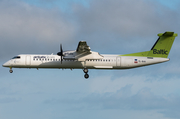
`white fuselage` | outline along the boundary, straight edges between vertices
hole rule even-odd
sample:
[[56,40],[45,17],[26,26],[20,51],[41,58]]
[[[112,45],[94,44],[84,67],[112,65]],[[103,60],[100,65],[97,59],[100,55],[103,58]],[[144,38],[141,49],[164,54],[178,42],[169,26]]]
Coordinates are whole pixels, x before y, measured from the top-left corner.
[[66,60],[64,59],[61,64],[61,57],[57,55],[29,55],[23,54],[25,55],[17,55],[20,57],[12,59],[3,64],[4,67],[17,68],[58,68],[67,69],[65,68],[74,69],[85,69],[83,68],[92,69],[125,69],[132,68],[149,65],[163,62],[168,61],[170,60],[168,58],[164,58],[146,57],[141,57],[129,56],[111,55],[102,55],[103,57],[103,59],[86,59],[85,61],[71,60]]

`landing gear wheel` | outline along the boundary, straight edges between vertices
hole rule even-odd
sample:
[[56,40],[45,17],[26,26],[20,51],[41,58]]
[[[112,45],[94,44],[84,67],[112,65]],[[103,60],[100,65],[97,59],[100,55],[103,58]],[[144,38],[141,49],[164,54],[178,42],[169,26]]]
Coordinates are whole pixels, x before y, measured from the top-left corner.
[[85,67],[83,71],[85,72],[83,73],[88,73],[88,69],[86,68]]
[[89,78],[89,75],[87,73],[83,76],[87,79]]
[[8,71],[11,73],[13,73],[13,70],[11,69]]

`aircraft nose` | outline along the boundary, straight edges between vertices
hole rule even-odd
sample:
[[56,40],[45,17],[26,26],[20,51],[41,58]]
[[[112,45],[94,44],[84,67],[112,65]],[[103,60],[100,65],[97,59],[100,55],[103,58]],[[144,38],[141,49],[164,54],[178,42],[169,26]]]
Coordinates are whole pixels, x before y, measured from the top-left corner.
[[1,66],[5,67],[9,67],[10,66],[8,62],[5,63]]

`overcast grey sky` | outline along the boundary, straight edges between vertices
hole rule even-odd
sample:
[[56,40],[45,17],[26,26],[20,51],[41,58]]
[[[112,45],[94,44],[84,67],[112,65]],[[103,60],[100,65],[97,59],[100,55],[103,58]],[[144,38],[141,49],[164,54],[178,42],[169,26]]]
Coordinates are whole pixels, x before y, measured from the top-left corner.
[[[93,119],[107,119],[111,118],[116,119],[122,118],[129,119],[135,118],[142,119],[180,119],[180,78],[179,47],[180,41],[178,36],[174,43],[169,56],[171,60],[165,63],[128,70],[89,70],[90,78],[85,81],[83,71],[79,70],[39,69],[13,69],[14,73],[10,74],[7,68],[0,67],[0,118],[5,119],[37,119],[41,118],[46,119]],[[79,40],[85,40],[93,51],[97,51],[101,54],[123,54],[136,52],[147,51],[151,48],[157,39],[157,34],[169,31],[180,33],[180,7],[179,9],[180,2],[177,0],[94,0],[16,0],[12,1],[8,0],[0,0],[0,63],[2,64],[14,56],[20,54],[56,54],[59,50],[59,44],[62,43],[64,50],[76,50]]]

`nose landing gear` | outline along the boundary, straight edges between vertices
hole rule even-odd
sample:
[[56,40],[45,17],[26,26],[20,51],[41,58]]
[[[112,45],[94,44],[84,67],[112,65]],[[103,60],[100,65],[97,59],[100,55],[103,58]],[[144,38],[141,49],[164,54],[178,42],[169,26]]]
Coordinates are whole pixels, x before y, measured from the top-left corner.
[[88,69],[87,68],[83,68],[85,69],[83,70],[85,74],[84,76],[87,80],[89,78]]
[[13,71],[11,67],[9,71],[11,73],[13,73]]

